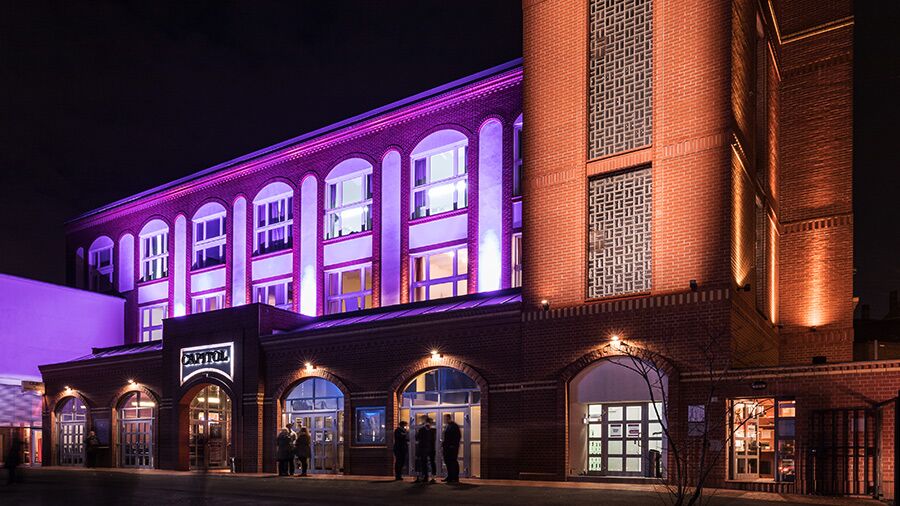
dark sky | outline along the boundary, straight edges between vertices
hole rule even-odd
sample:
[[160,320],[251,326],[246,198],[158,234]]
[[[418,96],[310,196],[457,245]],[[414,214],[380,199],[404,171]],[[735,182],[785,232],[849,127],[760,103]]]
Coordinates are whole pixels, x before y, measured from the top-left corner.
[[[58,283],[64,282],[63,222],[82,212],[241,155],[517,57],[521,55],[521,9],[519,0],[431,1],[334,1],[278,2],[12,2],[0,3],[0,189],[4,212],[0,214],[0,271]],[[900,183],[895,121],[900,117],[900,67],[897,1],[857,2],[855,158],[856,246],[856,294],[873,306],[876,315],[885,310],[888,289],[900,288]]]

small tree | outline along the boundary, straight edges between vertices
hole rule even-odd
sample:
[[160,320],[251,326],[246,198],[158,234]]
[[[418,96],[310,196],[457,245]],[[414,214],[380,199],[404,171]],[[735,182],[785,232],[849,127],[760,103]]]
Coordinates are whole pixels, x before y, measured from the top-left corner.
[[[701,404],[690,406],[700,413],[688,413],[688,418],[681,414],[670,401],[667,381],[674,369],[672,362],[659,352],[614,338],[603,351],[609,355],[621,357],[613,362],[638,375],[647,387],[652,408],[660,422],[669,458],[663,460],[665,471],[661,483],[668,492],[671,503],[677,506],[703,504],[704,491],[711,474],[718,464],[738,429],[760,412],[754,411],[732,422],[730,427],[724,430],[724,437],[718,448],[711,447],[711,428],[718,431],[718,426],[710,423],[723,424],[733,416],[727,405],[718,413],[714,408],[718,403],[720,387],[726,382],[740,379],[740,369],[734,369],[729,339],[721,333],[707,331],[705,339],[697,345],[698,356],[696,362],[692,361],[692,370],[701,372],[702,376],[696,383],[702,393]],[[681,430],[676,430],[678,418],[687,420]],[[714,421],[710,414],[717,414]]]

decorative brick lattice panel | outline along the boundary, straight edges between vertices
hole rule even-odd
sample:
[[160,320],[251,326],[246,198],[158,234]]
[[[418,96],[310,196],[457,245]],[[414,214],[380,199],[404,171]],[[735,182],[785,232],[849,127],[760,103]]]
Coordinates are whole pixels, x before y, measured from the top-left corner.
[[591,0],[590,6],[589,118],[589,158],[595,158],[651,144],[652,123],[652,0]]
[[651,289],[651,262],[652,184],[651,168],[642,169],[591,180],[589,184],[589,240],[588,263],[588,297],[595,298],[645,292]]

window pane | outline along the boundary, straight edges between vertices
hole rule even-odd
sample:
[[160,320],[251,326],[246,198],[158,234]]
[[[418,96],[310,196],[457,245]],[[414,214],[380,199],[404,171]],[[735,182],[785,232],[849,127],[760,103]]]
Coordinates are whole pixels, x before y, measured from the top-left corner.
[[260,227],[264,226],[266,223],[266,209],[265,205],[257,205],[257,226]]
[[466,146],[462,146],[457,148],[458,166],[458,174],[465,174],[467,169],[466,170],[467,165],[466,154]]
[[221,235],[220,221],[219,219],[215,219],[206,222],[206,237],[209,238],[216,237]]
[[195,242],[198,242],[203,240],[205,236],[204,235],[204,224],[205,223],[201,222],[195,225]]
[[467,293],[467,281],[465,280],[461,280],[456,283],[457,287],[457,291],[456,295],[466,295]]
[[434,254],[429,257],[430,270],[429,277],[432,280],[453,276],[454,274],[454,267],[453,263],[454,259],[454,254],[453,250],[448,252]]
[[432,187],[427,190],[428,200],[428,214],[432,215],[452,210],[454,209],[454,200],[455,185],[451,183]]
[[427,183],[426,164],[426,159],[423,158],[415,160],[415,171],[414,178],[416,187],[417,186]]
[[427,299],[426,295],[427,287],[423,286],[414,288],[414,302],[423,301]]
[[429,299],[432,300],[447,297],[453,297],[453,282],[449,283],[444,283],[432,285],[430,286]]
[[426,280],[425,267],[425,257],[414,257],[414,281],[419,282]]
[[454,155],[453,151],[449,151],[430,156],[430,174],[429,181],[434,182],[453,177],[455,175],[454,170]]
[[326,274],[327,278],[327,285],[328,295],[335,295],[339,294],[339,279],[340,273],[331,272]]
[[468,271],[468,259],[467,248],[462,248],[457,251],[457,274],[460,275],[466,274]]
[[337,184],[329,184],[327,208],[332,209],[338,207],[338,188]]
[[362,287],[361,278],[361,269],[353,269],[351,270],[345,271],[341,274],[342,278],[341,293],[346,294],[361,291]]
[[[365,284],[365,290],[372,290],[372,273],[371,275],[372,270],[371,266],[367,266],[362,270],[364,270]],[[371,307],[368,304],[367,307]]]
[[356,178],[346,180],[341,183],[342,188],[341,205],[346,205],[364,200],[363,195],[363,177],[361,176]]

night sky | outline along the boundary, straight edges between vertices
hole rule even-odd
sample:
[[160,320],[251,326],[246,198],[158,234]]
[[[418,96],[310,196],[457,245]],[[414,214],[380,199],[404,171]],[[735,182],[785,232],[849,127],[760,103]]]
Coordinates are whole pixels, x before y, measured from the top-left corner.
[[[3,2],[0,6],[0,186],[4,212],[0,214],[0,272],[64,284],[63,223],[83,212],[230,159],[521,56],[521,8],[518,0],[390,1],[221,2]],[[855,291],[878,317],[886,310],[887,291],[900,286],[900,171],[895,124],[900,115],[900,7],[893,1],[869,1],[856,4],[855,205]]]

